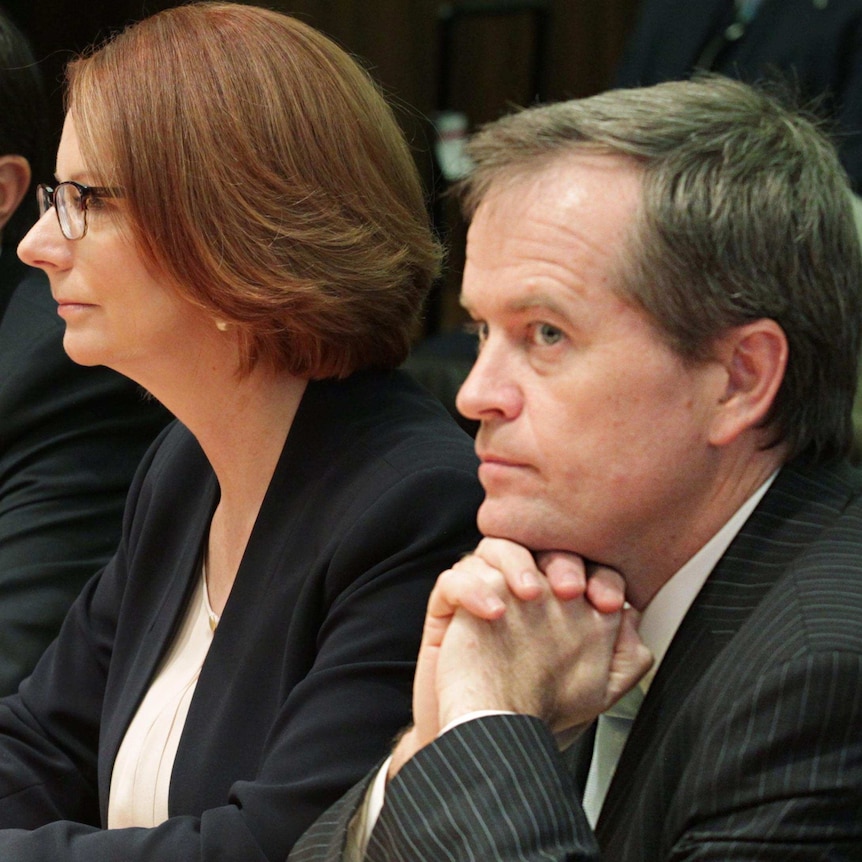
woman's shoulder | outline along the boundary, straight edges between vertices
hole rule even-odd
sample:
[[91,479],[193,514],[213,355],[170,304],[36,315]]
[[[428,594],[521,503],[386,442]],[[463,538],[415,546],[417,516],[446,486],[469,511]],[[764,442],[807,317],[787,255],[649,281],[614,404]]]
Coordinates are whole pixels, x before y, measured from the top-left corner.
[[150,446],[140,463],[129,493],[127,512],[144,504],[150,505],[154,498],[159,501],[172,500],[186,500],[204,492],[211,493],[211,487],[215,480],[213,471],[197,440],[187,427],[175,418],[163,429]]
[[437,465],[466,470],[475,474],[477,463],[471,438],[456,422],[438,399],[402,371],[386,372],[363,372],[341,381],[321,381],[310,384],[291,433],[295,441],[307,439],[308,435],[315,434],[320,445],[328,447],[332,454],[370,460],[385,460],[393,469],[413,471]]

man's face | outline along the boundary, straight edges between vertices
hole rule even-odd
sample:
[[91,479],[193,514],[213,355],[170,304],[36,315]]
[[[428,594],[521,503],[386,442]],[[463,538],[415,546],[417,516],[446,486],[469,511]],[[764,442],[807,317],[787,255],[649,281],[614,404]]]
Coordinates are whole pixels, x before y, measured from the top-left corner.
[[708,503],[717,467],[708,439],[709,418],[727,383],[720,364],[687,365],[666,345],[644,313],[615,291],[641,189],[639,173],[629,162],[615,157],[583,154],[564,158],[526,179],[494,186],[480,205],[470,228],[462,300],[479,327],[481,347],[475,366],[458,395],[458,407],[465,416],[481,421],[476,444],[486,498],[479,511],[479,528],[487,535],[510,538],[532,549],[566,549],[618,568],[623,574],[672,565],[671,572],[687,558],[698,511]]

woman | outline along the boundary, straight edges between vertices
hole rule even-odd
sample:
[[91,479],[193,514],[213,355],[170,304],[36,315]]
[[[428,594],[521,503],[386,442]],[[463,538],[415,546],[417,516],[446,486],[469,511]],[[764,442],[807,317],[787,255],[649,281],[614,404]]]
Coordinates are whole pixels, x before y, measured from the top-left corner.
[[425,602],[436,575],[476,541],[474,515],[480,498],[470,444],[439,405],[396,372],[438,261],[412,159],[388,108],[363,71],[327,39],[293,19],[247,5],[203,4],[174,8],[131,28],[69,69],[66,121],[57,157],[57,185],[40,189],[41,218],[19,246],[22,259],[46,270],[66,329],[64,347],[78,363],[108,365],[138,382],[178,416],[144,459],[129,495],[121,545],[110,564],[86,587],[55,642],[16,696],[0,702],[0,860],[283,860],[305,826],[384,754],[392,734],[409,720],[410,688]]

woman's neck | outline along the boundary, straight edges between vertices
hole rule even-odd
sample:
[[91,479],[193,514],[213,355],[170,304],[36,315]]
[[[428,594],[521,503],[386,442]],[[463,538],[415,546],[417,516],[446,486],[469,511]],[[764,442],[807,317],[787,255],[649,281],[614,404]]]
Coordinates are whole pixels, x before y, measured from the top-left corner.
[[207,580],[211,605],[220,615],[229,594],[256,520],[307,384],[305,380],[285,375],[254,375],[237,381],[231,392],[224,392],[216,408],[190,428],[197,438],[216,474],[220,490],[220,498],[211,523],[208,545]]

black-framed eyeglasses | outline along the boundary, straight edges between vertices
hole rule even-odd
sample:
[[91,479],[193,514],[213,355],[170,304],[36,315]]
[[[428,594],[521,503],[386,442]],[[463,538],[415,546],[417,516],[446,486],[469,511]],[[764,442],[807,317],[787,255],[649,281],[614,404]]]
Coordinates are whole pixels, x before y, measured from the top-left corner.
[[108,187],[89,186],[73,181],[62,181],[54,187],[43,184],[38,185],[36,191],[40,218],[54,206],[62,233],[67,240],[78,240],[86,235],[88,225],[87,220],[88,207],[100,198],[115,198],[123,196],[122,190]]

